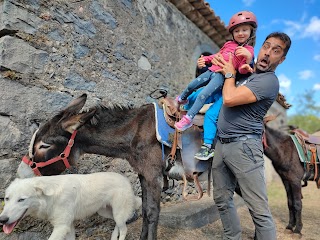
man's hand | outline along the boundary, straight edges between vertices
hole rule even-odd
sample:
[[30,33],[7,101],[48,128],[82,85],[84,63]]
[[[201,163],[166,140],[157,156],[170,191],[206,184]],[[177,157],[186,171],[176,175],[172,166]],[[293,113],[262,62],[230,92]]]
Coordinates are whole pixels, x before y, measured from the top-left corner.
[[228,62],[224,60],[221,54],[219,52],[212,60],[212,64],[216,65],[221,67],[222,68],[215,71],[218,72],[224,75],[227,73],[233,73],[231,74],[236,75],[236,71],[234,67],[232,62],[233,58],[232,54],[230,52],[229,56],[229,60]]
[[[240,105],[252,103],[257,101],[256,97],[250,89],[244,85],[238,86],[238,88],[235,84],[235,78],[227,78],[229,79],[225,79],[225,80],[222,93],[223,99],[223,104],[228,107],[232,107]],[[235,75],[236,73],[235,68],[234,68],[232,63],[233,55],[230,53],[228,62],[223,59],[221,55],[217,55],[217,57],[212,60],[212,63],[217,65],[221,67],[222,68],[218,70],[215,72],[219,72],[222,74],[231,73]]]
[[203,55],[201,55],[201,56],[197,61],[197,65],[199,69],[200,69],[206,66],[205,61],[203,57]]

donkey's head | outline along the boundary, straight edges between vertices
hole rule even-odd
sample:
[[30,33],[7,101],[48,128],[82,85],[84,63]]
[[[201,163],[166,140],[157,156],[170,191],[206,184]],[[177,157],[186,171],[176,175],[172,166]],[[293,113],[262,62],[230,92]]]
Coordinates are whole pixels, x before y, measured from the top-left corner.
[[95,112],[95,108],[86,112],[80,113],[80,112],[86,101],[88,95],[84,94],[83,95],[71,101],[67,107],[45,123],[43,123],[33,136],[29,147],[29,151],[27,155],[23,157],[23,160],[19,166],[18,170],[18,174],[20,178],[38,175],[56,175],[62,173],[67,168],[74,163],[76,159],[80,156],[80,149],[75,146],[73,148],[74,141],[78,129],[91,119]]

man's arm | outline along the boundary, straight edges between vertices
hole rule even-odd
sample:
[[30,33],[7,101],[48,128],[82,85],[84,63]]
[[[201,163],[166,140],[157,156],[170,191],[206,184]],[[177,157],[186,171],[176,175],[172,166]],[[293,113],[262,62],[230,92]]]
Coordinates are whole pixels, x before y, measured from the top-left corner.
[[[232,107],[240,105],[252,103],[257,101],[256,97],[250,89],[245,86],[242,86],[236,87],[235,83],[235,79],[234,77],[232,78],[225,79],[225,80],[223,88],[223,103],[225,106]],[[222,56],[218,54],[212,61],[214,65],[215,64],[218,65],[222,68],[218,70],[215,72],[219,72],[224,75],[227,73],[232,73],[235,77],[236,71],[232,63],[232,59],[233,57],[230,53],[229,57],[229,61],[227,62],[224,60]]]

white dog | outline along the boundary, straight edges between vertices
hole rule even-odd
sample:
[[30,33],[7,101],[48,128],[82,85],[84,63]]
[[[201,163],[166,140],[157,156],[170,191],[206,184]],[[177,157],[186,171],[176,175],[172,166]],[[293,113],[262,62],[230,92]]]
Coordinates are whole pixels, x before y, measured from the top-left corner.
[[124,240],[127,232],[126,222],[141,205],[141,198],[135,196],[130,182],[126,177],[114,172],[102,172],[90,174],[73,174],[53,176],[46,176],[23,179],[16,178],[5,191],[5,205],[0,217],[0,223],[4,225],[3,229],[5,233],[9,234],[24,216],[29,215],[33,217],[50,221],[54,228],[49,240],[54,240],[75,239],[74,220],[78,220],[92,215],[96,212],[103,217],[114,219],[116,225],[111,238],[113,240],[117,239]]

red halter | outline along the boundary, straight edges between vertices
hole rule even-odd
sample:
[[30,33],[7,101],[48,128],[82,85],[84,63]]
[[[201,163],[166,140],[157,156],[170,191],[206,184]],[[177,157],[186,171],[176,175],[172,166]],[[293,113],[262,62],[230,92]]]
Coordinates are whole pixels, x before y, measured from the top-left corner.
[[47,166],[61,160],[63,161],[66,168],[69,169],[70,167],[70,165],[68,159],[71,149],[74,144],[74,140],[77,133],[76,129],[72,134],[65,149],[60,155],[49,160],[45,162],[39,162],[37,163],[33,161],[33,158],[30,159],[30,158],[25,155],[22,159],[23,162],[30,166],[33,171],[37,176],[41,176],[39,169],[40,168]]

